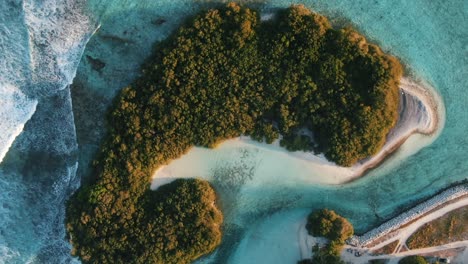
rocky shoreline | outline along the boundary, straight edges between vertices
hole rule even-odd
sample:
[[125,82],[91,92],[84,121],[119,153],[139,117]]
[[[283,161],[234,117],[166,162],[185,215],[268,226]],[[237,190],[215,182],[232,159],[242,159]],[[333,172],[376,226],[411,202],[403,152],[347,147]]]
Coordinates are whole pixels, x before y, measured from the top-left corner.
[[448,189],[421,203],[396,217],[369,231],[361,236],[354,236],[347,241],[347,243],[353,246],[363,247],[369,244],[375,240],[385,235],[418,218],[436,208],[446,203],[463,196],[468,195],[468,184],[466,182]]

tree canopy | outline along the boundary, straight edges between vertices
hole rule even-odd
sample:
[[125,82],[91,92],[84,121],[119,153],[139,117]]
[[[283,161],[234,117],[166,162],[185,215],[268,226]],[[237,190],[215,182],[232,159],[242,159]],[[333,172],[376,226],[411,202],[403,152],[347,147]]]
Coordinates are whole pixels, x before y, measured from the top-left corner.
[[352,224],[346,219],[336,214],[333,210],[323,209],[311,213],[308,217],[306,228],[310,235],[314,236],[323,237],[340,244],[344,244],[346,240],[354,234],[354,230]]
[[352,225],[348,220],[337,214],[333,210],[323,209],[310,213],[307,219],[306,229],[310,235],[318,237],[325,237],[331,241],[325,246],[321,248],[317,246],[312,249],[313,253],[314,253],[312,259],[308,260],[304,260],[304,262],[330,264],[340,264],[344,263],[340,258],[340,252],[346,240],[354,234],[354,230]]
[[[326,18],[303,7],[295,5],[280,11],[273,20],[261,23],[257,11],[231,3],[222,8],[203,11],[181,27],[165,41],[156,44],[154,53],[142,67],[142,76],[121,91],[108,115],[109,132],[96,160],[91,181],[79,189],[70,199],[67,211],[67,227],[75,253],[86,263],[187,263],[213,250],[220,242],[221,213],[213,205],[215,194],[209,184],[198,180],[181,180],[156,191],[149,191],[150,176],[160,166],[181,155],[194,145],[213,147],[220,141],[242,135],[248,135],[257,140],[270,143],[282,135],[281,144],[291,150],[309,150],[322,151],[328,159],[345,166],[374,154],[383,146],[388,131],[397,121],[398,85],[402,70],[398,61],[381,50],[352,29],[334,29]],[[311,138],[304,130],[312,130],[315,136]]]
[[[110,204],[105,200],[96,199],[95,204],[88,200],[83,205],[87,207],[92,205],[94,209],[92,213],[76,211],[81,210],[80,205],[76,204],[68,208],[68,231],[71,235],[71,241],[74,247],[72,253],[79,256],[84,263],[189,263],[193,260],[215,249],[221,241],[221,226],[223,219],[222,213],[215,205],[215,192],[206,181],[191,179],[179,179],[171,183],[162,186],[155,192],[148,190],[146,194],[141,196],[138,204],[133,204],[122,199],[118,202],[122,204]],[[129,199],[129,192],[119,191],[125,199]],[[108,190],[103,190],[101,195],[109,200],[109,195],[104,195]],[[104,206],[112,207],[112,212],[106,212]],[[115,217],[108,220],[109,214]],[[123,202],[130,207],[123,207]],[[70,217],[79,217],[71,220]],[[125,210],[129,211],[123,216]]]

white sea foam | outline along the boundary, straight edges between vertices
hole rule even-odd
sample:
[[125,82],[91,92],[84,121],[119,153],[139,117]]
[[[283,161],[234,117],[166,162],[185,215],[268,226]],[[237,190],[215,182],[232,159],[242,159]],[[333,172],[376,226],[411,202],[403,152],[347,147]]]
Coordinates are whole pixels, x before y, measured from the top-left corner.
[[[461,69],[464,64],[455,64],[461,60],[460,52],[453,52],[463,50],[463,47],[459,45],[461,38],[455,39],[439,34],[440,32],[451,33],[454,27],[449,23],[447,26],[447,21],[460,21],[460,15],[446,11],[437,13],[442,15],[444,23],[434,23],[438,17],[434,17],[424,12],[424,16],[420,16],[420,8],[414,8],[419,6],[419,1],[414,1],[400,6],[405,9],[392,8],[394,7],[393,1],[379,1],[379,6],[375,6],[371,9],[367,8],[362,9],[362,5],[357,5],[354,3],[349,7],[341,1],[338,10],[342,9],[346,17],[358,18],[352,21],[357,23],[377,39],[381,39],[383,43],[387,43],[388,47],[393,47],[398,46],[396,49],[401,56],[408,57],[409,64],[433,79],[442,91],[448,94],[456,94],[459,98],[455,98],[450,102],[453,108],[451,112],[452,120],[459,120],[456,122],[461,124],[456,129],[452,128],[448,131],[453,132],[450,137],[455,138],[464,134],[459,132],[465,130],[464,122],[457,122],[465,119],[460,117],[466,116],[466,111],[462,111],[466,101],[462,99],[465,94],[461,84],[463,80],[456,81],[457,75],[462,76],[456,69]],[[44,60],[53,63],[59,62],[59,67],[49,67],[50,64],[45,65],[49,69],[57,70],[61,75],[59,77],[49,76],[48,72],[36,73],[32,73],[31,68],[36,69],[42,65],[36,62],[42,60],[41,55],[48,55],[50,51],[55,52],[61,48],[60,44],[53,47],[48,47],[48,52],[34,51],[35,47],[28,44],[35,45],[36,42],[28,38],[32,36],[35,38],[43,38],[42,34],[37,26],[45,26],[50,30],[62,27],[62,35],[64,30],[81,27],[83,21],[75,20],[75,23],[68,23],[67,25],[65,20],[70,19],[70,16],[80,16],[80,12],[73,7],[74,3],[80,1],[59,0],[55,1],[43,0],[34,1],[32,0],[8,0],[4,1],[0,1],[0,82],[9,83],[15,87],[19,87],[24,94],[31,95],[35,95],[48,94],[48,90],[42,87],[50,87],[55,88],[49,90],[61,89],[70,79],[74,75],[72,67],[74,63],[63,63],[69,57],[65,48],[64,48],[61,59],[48,59]],[[172,13],[165,11],[176,7],[187,12],[193,8],[188,4],[184,4],[180,1],[174,1],[170,0],[162,1],[130,1],[126,0],[120,1],[113,0],[109,1],[104,1],[100,0],[94,1],[90,0],[105,9],[114,4],[116,10],[125,10],[138,4],[143,6],[142,11],[149,5],[156,5],[158,10],[163,10],[160,13],[169,18],[168,23],[178,24],[173,21],[178,21]],[[405,143],[392,158],[398,156],[401,152],[409,153],[420,147],[422,140],[432,140],[436,137],[429,137],[418,134],[414,134]],[[446,162],[444,166],[444,174],[447,174],[446,182],[456,178],[457,171],[453,172],[446,172],[459,160],[451,158],[452,162]],[[30,241],[32,236],[28,236],[29,228],[24,228],[9,237],[22,236],[26,237],[22,242],[19,237],[17,240],[24,243],[42,243],[38,241]],[[54,15],[54,9],[46,6],[52,4],[61,9],[62,6],[71,5],[64,13],[60,13],[63,18]],[[23,261],[19,261],[17,257],[18,251],[5,250],[1,249],[0,256],[4,257],[3,252],[11,252],[12,262],[17,262],[24,263]],[[451,150],[454,154],[463,154],[464,149],[459,148],[458,153],[452,141],[447,141],[446,148]],[[31,16],[30,12],[44,12],[44,16],[39,16],[40,23],[35,24],[36,14]],[[418,175],[417,171],[414,166],[406,170],[404,174]],[[121,59],[121,64],[128,64],[135,63],[135,59],[132,57],[129,59]],[[22,256],[35,253],[26,249],[22,246],[20,248]],[[24,4],[27,8],[25,12],[29,12],[27,20],[24,16],[23,8],[16,8],[16,6],[20,6]],[[15,207],[15,212],[11,211],[8,215],[0,214],[0,218],[16,214],[20,210]],[[263,252],[269,256],[272,252],[277,253],[272,246]],[[374,19],[366,19],[369,12],[365,10],[371,10],[375,15]],[[47,33],[44,29],[45,36],[50,40],[59,39],[46,34],[52,34],[53,32]],[[374,29],[384,25],[393,25],[390,27],[382,27],[383,34]],[[54,22],[47,25],[46,16],[49,14]],[[388,178],[404,179],[401,173]],[[419,30],[421,25],[426,26],[433,26],[428,30]],[[0,234],[0,247],[7,245]],[[321,1],[329,5],[335,8],[333,1]],[[427,182],[434,178],[439,174],[435,173],[431,174]],[[378,17],[383,14],[384,22],[379,22]],[[289,243],[285,237],[278,237],[278,239],[282,239],[285,243]],[[77,49],[82,44],[77,44],[77,46],[72,45],[68,46]],[[258,154],[256,161],[260,162],[263,159]],[[58,81],[51,86],[49,80]],[[3,196],[5,194],[3,186],[0,190]],[[315,191],[311,190],[309,195],[316,195]],[[121,24],[128,23],[128,20],[122,20]],[[441,30],[437,31],[436,25],[440,25]],[[15,189],[14,193],[21,192],[21,189]],[[276,197],[266,196],[265,199],[272,199]],[[412,14],[411,10],[416,10],[415,15],[407,15]],[[225,159],[228,163],[232,161],[225,156]],[[384,168],[390,162],[384,162]],[[73,56],[70,56],[70,61],[74,61]],[[27,30],[25,21],[29,22]],[[356,195],[355,199],[363,199]],[[17,196],[7,198],[12,200]],[[314,5],[320,1],[313,1]],[[400,26],[404,24],[404,31]],[[440,152],[441,148],[437,148],[437,152]],[[464,168],[458,164],[457,168]],[[422,183],[414,185],[420,187]],[[392,21],[396,16],[398,20]],[[43,78],[40,77],[50,77],[51,79]],[[449,86],[450,88],[450,93],[447,92]],[[395,10],[395,12],[389,12],[389,10]],[[426,43],[432,43],[429,47]],[[438,60],[441,63],[433,63]],[[251,250],[256,251],[255,246]],[[276,228],[275,224],[270,227]],[[171,165],[165,167],[170,169]],[[190,170],[192,166],[185,169]],[[147,29],[143,32],[150,32]],[[233,151],[234,154],[240,151]],[[46,44],[51,42],[41,42]],[[463,155],[459,155],[463,160]],[[18,174],[18,179],[22,176]],[[239,253],[245,255],[243,251]],[[66,261],[60,261],[59,263],[63,263]],[[443,43],[438,46],[437,43]],[[438,47],[447,47],[442,49]],[[7,182],[10,185],[12,181]],[[378,8],[382,7],[383,11]],[[110,52],[114,51],[109,48]],[[426,23],[428,19],[430,23]],[[438,75],[442,75],[439,79]],[[38,92],[34,92],[37,88]],[[254,154],[258,151],[254,150]],[[438,156],[436,152],[434,156]],[[61,56],[55,55],[58,58]],[[0,180],[5,178],[0,177]],[[385,2],[389,3],[387,6]],[[456,24],[462,25],[463,23]]]
[[36,95],[47,95],[52,94],[58,90],[64,89],[67,85],[71,84],[74,77],[85,46],[93,30],[93,26],[86,15],[82,14],[83,10],[83,6],[82,1],[70,0],[46,0],[42,1],[25,1],[23,4],[25,23],[28,31],[29,39],[29,50],[31,78],[34,84],[33,91],[29,91]]
[[1,255],[0,263],[8,263],[18,257],[20,256],[19,252],[11,250],[11,249],[5,246],[1,246],[2,242],[0,245],[0,257]]
[[30,99],[17,88],[9,84],[0,84],[0,160],[1,162],[14,140],[21,132],[25,123],[30,119],[36,108],[37,104],[37,100]]
[[[73,165],[74,154],[77,150],[70,95],[66,89],[71,84],[86,44],[93,31],[93,24],[85,14],[83,9],[85,1],[81,0],[8,0],[0,2],[0,163],[12,145],[15,151],[8,163],[8,170],[0,170],[0,263],[34,263],[38,262],[59,263],[69,262],[69,244],[64,240],[65,230],[63,225],[65,200],[70,192],[70,186],[76,187],[75,177],[77,164]],[[35,174],[35,182],[29,179],[30,174]],[[42,155],[36,161],[33,155]],[[49,165],[49,159],[55,159]],[[67,92],[56,96],[61,91]],[[47,260],[42,259],[45,253]]]
[[13,141],[21,132],[24,125],[34,113],[37,105],[37,99],[45,95],[51,95],[71,84],[86,43],[92,33],[92,25],[87,17],[82,14],[82,4],[75,0],[47,0],[43,1],[2,1],[0,7],[0,57],[0,163]]

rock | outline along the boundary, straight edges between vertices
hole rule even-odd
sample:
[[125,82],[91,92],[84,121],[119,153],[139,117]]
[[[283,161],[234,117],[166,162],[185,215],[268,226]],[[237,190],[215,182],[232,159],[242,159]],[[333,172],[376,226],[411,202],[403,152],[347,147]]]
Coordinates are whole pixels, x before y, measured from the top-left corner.
[[468,194],[468,184],[461,184],[445,191],[416,206],[394,218],[373,229],[361,236],[354,236],[348,240],[348,243],[352,245],[364,246],[370,243],[376,239],[381,237],[397,229],[403,225],[416,219],[439,206],[452,200],[463,196]]

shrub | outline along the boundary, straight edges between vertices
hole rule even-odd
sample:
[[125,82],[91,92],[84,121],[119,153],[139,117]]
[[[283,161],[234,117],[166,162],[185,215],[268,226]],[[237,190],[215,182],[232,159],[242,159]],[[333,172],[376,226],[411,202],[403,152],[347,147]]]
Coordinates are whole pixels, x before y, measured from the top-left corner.
[[336,243],[340,244],[344,244],[346,239],[350,237],[354,234],[354,230],[352,225],[348,220],[340,216],[333,211],[328,209],[324,209],[311,213],[308,217],[308,219],[306,227],[310,235],[323,237],[327,238]]
[[353,226],[344,218],[335,213],[333,210],[323,209],[311,213],[308,217],[306,227],[310,235],[328,238],[330,241],[324,248],[319,248],[317,244],[312,250],[314,253],[310,263],[327,264],[340,264],[344,263],[340,258],[341,251],[346,239],[353,235]]

